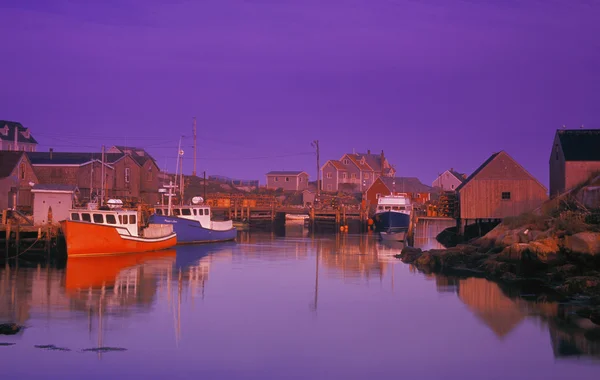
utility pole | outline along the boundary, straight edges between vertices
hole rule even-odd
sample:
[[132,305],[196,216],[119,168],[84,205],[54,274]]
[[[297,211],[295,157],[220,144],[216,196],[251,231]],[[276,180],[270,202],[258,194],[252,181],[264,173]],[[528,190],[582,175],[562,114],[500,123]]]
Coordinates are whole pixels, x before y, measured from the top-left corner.
[[314,140],[311,145],[316,148],[316,154],[317,174],[317,188],[315,200],[319,199],[321,183],[320,185],[320,159],[319,142],[318,140]]
[[205,203],[207,199],[206,196],[207,189],[206,176],[206,171],[204,171],[203,174],[204,193],[204,199]]
[[101,180],[101,195],[100,206],[103,206],[105,195],[105,169],[104,165],[105,159],[105,147],[106,146],[102,145],[101,174],[102,179]]
[[197,172],[196,169],[197,169],[196,165],[198,164],[196,163],[197,157],[197,136],[196,121],[196,117],[193,117],[193,146],[194,144],[193,150],[194,148],[193,157],[193,170],[192,175],[196,177]]

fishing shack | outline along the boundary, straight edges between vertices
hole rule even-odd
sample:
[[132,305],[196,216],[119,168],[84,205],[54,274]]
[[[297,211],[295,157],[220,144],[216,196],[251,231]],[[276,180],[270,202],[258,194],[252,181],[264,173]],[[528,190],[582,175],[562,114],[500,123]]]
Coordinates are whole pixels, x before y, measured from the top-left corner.
[[74,202],[79,192],[77,186],[56,184],[35,184],[31,191],[33,195],[33,219],[34,225],[58,224],[62,220],[68,219],[70,211],[73,207]]

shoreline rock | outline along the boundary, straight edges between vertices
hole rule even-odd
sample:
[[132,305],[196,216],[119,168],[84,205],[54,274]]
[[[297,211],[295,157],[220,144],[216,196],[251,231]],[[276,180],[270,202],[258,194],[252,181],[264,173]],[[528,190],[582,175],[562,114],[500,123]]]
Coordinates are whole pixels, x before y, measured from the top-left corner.
[[487,234],[466,244],[460,244],[450,248],[425,251],[411,247],[406,247],[396,257],[424,272],[471,277],[483,277],[497,282],[511,284],[535,283],[538,291],[562,302],[574,301],[595,307],[594,323],[600,322],[600,264],[600,232],[586,231],[568,235],[552,230],[542,231],[529,229],[525,227],[511,229],[501,224]]

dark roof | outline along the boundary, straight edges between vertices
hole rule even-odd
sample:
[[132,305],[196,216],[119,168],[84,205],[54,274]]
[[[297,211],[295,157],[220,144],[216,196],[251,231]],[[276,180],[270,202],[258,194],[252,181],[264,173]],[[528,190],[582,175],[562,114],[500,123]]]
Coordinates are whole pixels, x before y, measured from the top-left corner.
[[386,186],[390,191],[412,193],[430,193],[437,192],[433,188],[422,183],[418,178],[414,177],[378,177]]
[[0,151],[0,163],[1,161],[0,170],[0,178],[4,178],[10,176],[15,168],[18,164],[21,159],[23,152],[17,151]]
[[267,176],[272,175],[279,175],[286,176],[284,175],[293,176],[297,176],[303,173],[308,174],[303,171],[271,171],[266,174]]
[[557,130],[557,132],[564,156],[566,161],[600,161],[600,129],[578,129],[576,130]]
[[[25,152],[33,165],[47,165],[51,164],[60,165],[80,165],[95,160],[102,160],[102,153],[74,152]],[[126,155],[122,153],[105,153],[104,158],[104,162],[107,164],[111,164],[125,157]],[[135,157],[131,158],[139,164]]]
[[463,173],[460,173],[452,169],[449,170],[449,172],[459,180],[462,182],[465,181],[466,177],[467,176]]
[[471,180],[492,161],[502,152],[497,152],[493,154],[483,163],[466,179],[456,188],[456,191],[459,191],[461,189]]
[[366,164],[374,171],[377,172],[381,172],[382,166],[381,154],[372,154],[368,152],[369,153],[356,153],[355,155],[358,159],[359,160],[363,158],[364,156]]
[[[0,139],[8,141],[14,141],[14,134],[17,129],[20,132],[26,132],[27,128],[23,127],[21,123],[17,122],[10,121],[0,120],[0,129],[5,128],[3,127],[8,126],[8,134],[6,135],[0,133]],[[37,144],[37,142],[30,133],[29,138],[28,138],[23,135],[23,133],[19,133],[17,139],[18,142],[25,143]]]
[[[112,147],[116,149],[123,153],[129,153],[136,162],[142,167],[149,159],[158,167],[158,165],[155,160],[145,149],[137,147],[125,146],[116,145]],[[142,154],[137,153],[142,151]]]
[[80,165],[95,159],[101,160],[103,154],[99,153],[68,152],[28,152],[26,153],[33,166],[34,165],[52,164],[61,165]]

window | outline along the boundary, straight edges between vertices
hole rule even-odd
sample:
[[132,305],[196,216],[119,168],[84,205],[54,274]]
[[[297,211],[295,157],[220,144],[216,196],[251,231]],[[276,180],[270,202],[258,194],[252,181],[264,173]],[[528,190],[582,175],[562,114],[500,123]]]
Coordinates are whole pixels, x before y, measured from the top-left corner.
[[342,173],[342,178],[345,179],[347,178],[347,173]]
[[510,200],[511,198],[511,193],[509,192],[502,192],[502,196],[501,194],[502,200]]
[[193,215],[196,216],[197,214],[197,210],[195,209],[193,209]]
[[208,209],[205,209],[205,210],[204,214],[207,215],[211,214],[210,213]]
[[91,222],[91,219],[90,214],[86,213],[82,213],[81,216],[82,216],[82,220],[87,222]]
[[127,216],[123,217],[123,215],[118,215],[119,223],[122,224],[127,224]]
[[25,165],[23,162],[20,166],[21,179],[25,179]]
[[100,223],[100,224],[104,223],[104,218],[102,214],[93,214],[93,219],[94,223]]
[[116,220],[115,216],[111,214],[107,214],[106,217],[106,222],[109,224],[116,224]]
[[300,175],[299,180],[300,183],[301,181],[302,183],[303,179]]
[[451,189],[454,189],[454,184],[452,184],[451,187]]
[[130,168],[126,167],[125,170],[125,183],[129,183],[130,181]]
[[134,224],[138,223],[136,221],[136,215],[129,215],[129,224]]
[[79,214],[77,213],[72,213],[71,216],[71,220],[74,221],[79,221],[80,219]]
[[329,179],[333,178],[332,177],[332,173],[330,172],[326,174],[328,175],[326,177]]
[[289,177],[285,177],[285,181],[288,182],[289,182]]
[[148,181],[152,181],[153,176],[152,169],[153,168],[149,167],[146,175],[146,180]]
[[369,173],[365,173],[364,175],[364,179],[369,179]]
[[352,179],[356,179],[356,173],[352,173],[351,176]]
[[349,164],[349,160],[348,159],[344,159],[343,162],[346,166],[347,165]]
[[381,197],[381,193],[377,193],[376,195],[376,199],[379,199]]
[[173,209],[173,214],[177,216],[181,215],[181,213],[180,209]]
[[559,153],[558,144],[555,144],[555,157],[557,161],[559,158]]
[[189,209],[185,208],[181,210],[182,214],[182,215],[189,216],[191,215],[191,210]]
[[275,182],[278,182],[278,177],[275,177],[274,181],[275,179]]
[[163,210],[161,209],[156,209],[155,211],[157,215],[163,215]]

